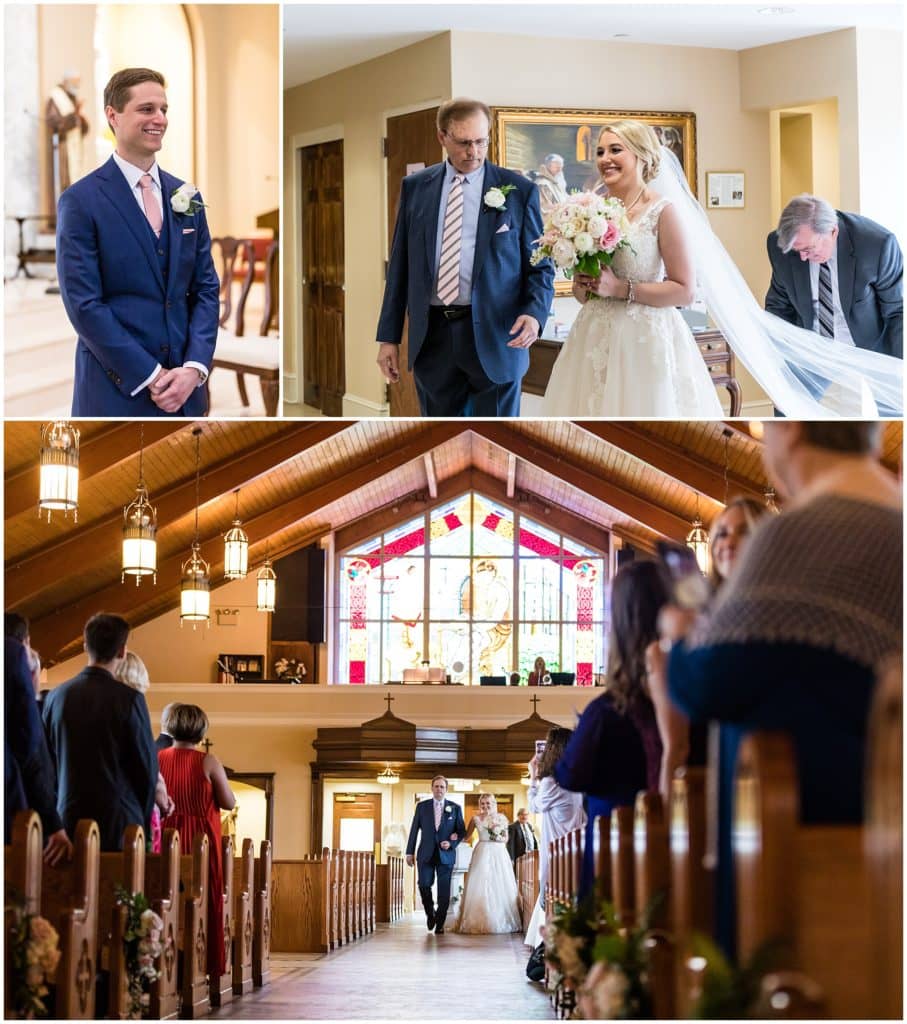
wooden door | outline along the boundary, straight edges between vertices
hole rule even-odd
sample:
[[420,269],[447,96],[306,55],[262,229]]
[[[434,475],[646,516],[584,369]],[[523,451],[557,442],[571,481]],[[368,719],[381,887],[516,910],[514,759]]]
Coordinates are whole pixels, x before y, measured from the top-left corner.
[[302,227],[303,249],[302,285],[303,335],[303,401],[330,416],[342,416],[345,387],[345,365],[344,292],[345,270],[344,253],[343,140],[302,148]]
[[[393,237],[402,179],[409,173],[438,162],[443,154],[437,138],[436,118],[437,107],[387,119],[386,147],[388,202],[388,253]],[[399,382],[388,386],[391,416],[419,416],[420,412],[414,381],[408,368],[408,325],[405,325],[399,355],[401,378]]]
[[[342,821],[359,822],[371,820],[372,832],[370,851],[374,852],[376,844],[380,842],[381,832],[381,793],[334,793],[334,800],[332,836],[333,836],[333,849],[365,849],[365,843],[351,844],[347,841],[345,846],[341,846],[343,835],[347,830],[343,828]],[[351,827],[358,832],[357,825]]]

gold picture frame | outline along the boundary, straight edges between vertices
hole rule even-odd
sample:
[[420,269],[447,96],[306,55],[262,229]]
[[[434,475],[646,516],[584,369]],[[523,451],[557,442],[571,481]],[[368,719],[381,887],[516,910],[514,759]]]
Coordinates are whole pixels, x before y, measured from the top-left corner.
[[[696,115],[691,112],[667,112],[546,108],[492,107],[491,161],[536,181],[544,156],[558,153],[564,160],[563,172],[567,191],[593,189],[600,179],[593,160],[600,127],[619,119],[635,119],[651,125],[680,161],[692,193],[697,196]],[[554,284],[557,295],[570,294],[571,284],[559,273]]]

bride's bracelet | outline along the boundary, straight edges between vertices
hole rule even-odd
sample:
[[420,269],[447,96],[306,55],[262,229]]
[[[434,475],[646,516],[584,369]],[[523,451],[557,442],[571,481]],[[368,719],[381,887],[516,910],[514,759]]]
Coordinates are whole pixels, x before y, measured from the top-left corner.
[[632,279],[627,279],[628,289],[627,296],[626,300],[628,304],[636,301],[634,282]]

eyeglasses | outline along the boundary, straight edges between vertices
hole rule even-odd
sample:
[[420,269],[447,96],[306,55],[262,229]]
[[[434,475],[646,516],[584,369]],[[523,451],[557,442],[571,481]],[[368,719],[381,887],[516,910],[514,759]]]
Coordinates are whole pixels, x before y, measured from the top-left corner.
[[463,150],[467,150],[474,147],[478,150],[482,150],[487,149],[490,140],[488,137],[472,140],[462,140],[456,138],[445,131],[443,133],[450,143]]

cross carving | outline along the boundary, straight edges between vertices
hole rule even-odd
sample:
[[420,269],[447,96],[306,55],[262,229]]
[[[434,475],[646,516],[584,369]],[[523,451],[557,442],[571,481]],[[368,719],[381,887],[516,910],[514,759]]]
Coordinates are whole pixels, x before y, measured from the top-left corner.
[[210,739],[206,738],[202,743],[202,745],[205,749],[206,755],[210,751],[210,747],[214,744]]
[[391,709],[390,704],[396,699],[389,694],[383,699],[387,702],[387,712],[391,714]]
[[537,709],[537,705],[541,699],[536,695],[532,695],[531,702],[533,706],[533,713],[536,713]]

